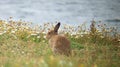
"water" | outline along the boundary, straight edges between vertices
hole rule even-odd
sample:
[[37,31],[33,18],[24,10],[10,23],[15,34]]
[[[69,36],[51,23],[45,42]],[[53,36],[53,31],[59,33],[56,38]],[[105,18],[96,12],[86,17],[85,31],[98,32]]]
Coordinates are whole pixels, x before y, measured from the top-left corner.
[[116,21],[113,20],[116,19],[120,19],[120,0],[0,0],[0,18],[4,19],[8,19],[9,17],[13,17],[15,21],[16,20],[22,19],[23,20],[32,22],[36,24],[41,24],[45,22],[53,22],[60,21],[61,23],[65,23],[73,25],[76,25],[81,24],[85,22],[89,23],[92,19],[95,19],[96,21],[109,22],[107,23],[112,25],[110,26],[118,26],[118,28],[120,24],[120,20]]

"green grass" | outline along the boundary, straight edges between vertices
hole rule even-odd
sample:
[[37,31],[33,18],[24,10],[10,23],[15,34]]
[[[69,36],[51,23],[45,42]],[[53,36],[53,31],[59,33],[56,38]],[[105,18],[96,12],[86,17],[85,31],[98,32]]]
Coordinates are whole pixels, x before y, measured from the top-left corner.
[[[90,29],[90,31],[82,31],[80,27],[79,25],[76,31],[74,27],[68,26],[65,25],[65,26],[61,32],[71,41],[71,45],[72,53],[69,57],[61,55],[53,55],[47,40],[44,38],[46,30],[49,28],[50,23],[47,23],[42,26],[37,27],[37,29],[35,25],[35,29],[30,27],[30,26],[28,23],[20,21],[7,21],[9,23],[4,23],[7,22],[2,20],[0,22],[0,29],[1,33],[0,38],[0,67],[119,67],[120,65],[120,38],[118,33],[113,35],[116,35],[116,37],[109,35],[108,33],[111,33],[112,31],[109,32],[105,31],[106,30],[104,27],[100,27],[101,31],[97,30],[94,24],[96,22],[92,22]],[[72,34],[71,31],[73,32],[78,32],[76,33],[78,34],[70,35]],[[67,29],[68,33],[64,32],[65,29],[66,31]],[[53,25],[52,23],[50,27]],[[2,32],[7,31],[4,33]],[[84,34],[79,34],[82,33]],[[107,32],[107,34],[105,33]],[[19,26],[16,26],[17,25]]]

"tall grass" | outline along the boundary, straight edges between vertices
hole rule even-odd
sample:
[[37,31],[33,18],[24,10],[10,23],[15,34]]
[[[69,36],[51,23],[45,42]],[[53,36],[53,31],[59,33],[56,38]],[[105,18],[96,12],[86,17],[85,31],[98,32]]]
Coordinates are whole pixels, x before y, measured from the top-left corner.
[[11,20],[6,21],[4,20],[0,20],[0,67],[119,67],[120,65],[120,35],[114,27],[106,28],[105,24],[96,25],[96,22],[92,20],[89,30],[85,29],[85,25],[80,25],[76,27],[64,24],[62,28],[59,31],[60,34],[66,36],[71,42],[72,53],[71,56],[67,57],[62,55],[58,55],[54,56],[48,44],[48,42],[45,38],[46,33],[49,29],[54,27],[54,23],[46,23],[40,26],[41,25],[32,26],[32,23],[30,23],[22,21],[14,21],[10,19]]

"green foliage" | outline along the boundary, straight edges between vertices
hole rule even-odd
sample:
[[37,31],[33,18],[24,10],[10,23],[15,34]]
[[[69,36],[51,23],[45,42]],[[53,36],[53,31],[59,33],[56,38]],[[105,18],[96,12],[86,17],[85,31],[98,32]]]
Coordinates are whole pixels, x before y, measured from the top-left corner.
[[[29,24],[29,23],[24,22],[20,21],[9,21],[9,23],[5,23],[5,21],[1,20],[0,23],[0,63],[0,67],[116,67],[120,66],[120,43],[120,37],[118,33],[114,33],[115,37],[114,37],[111,35],[108,34],[112,32],[113,31],[108,32],[108,31],[105,27],[101,25],[101,27],[99,24],[99,29],[97,28],[95,24],[97,22],[93,21],[92,22],[90,28],[90,30],[88,31],[81,27],[85,26],[78,26],[77,28],[70,26],[66,25],[62,28],[64,29],[59,32],[66,35],[65,36],[69,39],[71,43],[71,47],[72,51],[71,52],[71,56],[67,57],[62,55],[54,55],[51,50],[47,40],[46,40],[44,36],[45,36],[47,29],[49,29],[49,27],[53,27],[53,24],[47,23],[46,23],[42,26],[36,26],[31,28]],[[75,33],[76,31],[76,34],[72,34]]]
[[71,45],[72,49],[78,49],[79,50],[84,48],[84,46],[79,43],[75,42],[71,42]]

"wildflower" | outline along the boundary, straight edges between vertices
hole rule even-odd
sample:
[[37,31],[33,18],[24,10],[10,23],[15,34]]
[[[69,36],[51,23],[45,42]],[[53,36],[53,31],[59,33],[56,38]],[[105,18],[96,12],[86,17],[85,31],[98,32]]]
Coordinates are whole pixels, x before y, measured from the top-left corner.
[[59,63],[61,65],[65,64],[66,62],[62,60],[60,60]]
[[120,42],[120,39],[118,39],[118,42]]
[[46,36],[42,37],[46,39]]
[[73,36],[73,34],[70,35]]
[[78,34],[75,38],[79,38]]
[[15,31],[11,31],[11,33],[15,33]]
[[35,38],[32,38],[33,41],[35,41]]
[[22,55],[23,54],[26,52],[22,51]]
[[41,63],[45,63],[44,59],[41,58],[40,61]]
[[4,23],[7,24],[9,23],[5,21]]
[[26,37],[29,38],[31,36],[29,35]]
[[37,31],[36,31],[37,34],[41,33]]
[[84,32],[84,34],[88,34],[88,32]]
[[24,27],[27,29],[29,29],[29,27]]
[[40,37],[41,36],[37,36],[38,40]]
[[67,63],[69,64],[69,67],[73,67],[73,66],[72,62]]
[[104,36],[99,36],[102,38],[104,38]]
[[85,33],[81,32],[78,34],[82,35]]
[[76,35],[76,32],[72,32],[74,33],[71,33],[71,36]]
[[38,34],[33,33],[30,35],[35,36]]
[[16,51],[13,50],[10,52],[14,53]]
[[82,33],[80,36],[83,37]]
[[18,29],[15,29],[16,32]]
[[40,60],[41,64],[40,62],[40,67],[48,67],[48,64],[44,61],[45,60],[41,58]]
[[41,41],[44,43],[45,43],[45,40]]
[[41,33],[46,34],[45,30],[44,32]]
[[0,34],[1,35],[5,33],[6,33],[6,31],[2,32],[4,31],[1,31]]

